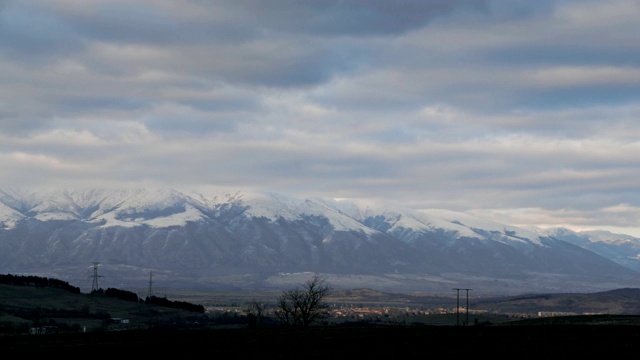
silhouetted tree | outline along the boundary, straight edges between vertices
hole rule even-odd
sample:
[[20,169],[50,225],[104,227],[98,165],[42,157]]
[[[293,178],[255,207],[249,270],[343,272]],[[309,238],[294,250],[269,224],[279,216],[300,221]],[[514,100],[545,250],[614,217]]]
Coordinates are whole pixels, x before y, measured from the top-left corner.
[[324,300],[332,291],[331,287],[327,284],[325,279],[316,275],[308,281],[300,288],[284,291],[277,300],[277,307],[275,314],[285,325],[300,328],[307,327],[321,318],[328,307]]
[[260,327],[264,322],[265,318],[266,304],[260,301],[254,300],[249,304],[247,310],[246,308],[248,326],[252,328]]

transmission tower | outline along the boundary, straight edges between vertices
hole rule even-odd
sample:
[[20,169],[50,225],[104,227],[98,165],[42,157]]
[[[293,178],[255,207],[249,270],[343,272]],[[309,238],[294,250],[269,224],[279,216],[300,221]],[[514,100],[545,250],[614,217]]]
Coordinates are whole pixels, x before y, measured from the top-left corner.
[[92,292],[95,291],[99,290],[99,285],[98,278],[103,276],[99,276],[98,273],[98,268],[99,262],[93,262],[93,273],[92,277],[93,279],[92,288]]
[[149,298],[153,296],[152,278],[152,273],[151,271],[149,277],[149,282],[147,298],[148,296]]

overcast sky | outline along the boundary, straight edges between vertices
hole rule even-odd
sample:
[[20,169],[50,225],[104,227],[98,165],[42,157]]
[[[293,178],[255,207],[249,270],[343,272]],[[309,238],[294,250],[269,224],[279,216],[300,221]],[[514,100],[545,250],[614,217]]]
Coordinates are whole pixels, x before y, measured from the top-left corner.
[[397,0],[330,1],[326,0],[190,0],[0,0],[0,188],[169,187],[179,189],[257,189],[300,196],[386,200],[417,208],[455,209],[513,225],[564,226],[575,230],[599,228],[640,237],[640,87],[640,0],[565,1]]

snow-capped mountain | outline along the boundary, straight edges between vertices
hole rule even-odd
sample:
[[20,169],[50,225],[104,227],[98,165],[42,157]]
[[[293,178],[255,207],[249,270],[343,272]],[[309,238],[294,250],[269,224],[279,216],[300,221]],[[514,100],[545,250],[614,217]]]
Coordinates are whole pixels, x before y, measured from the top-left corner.
[[600,230],[594,230],[577,232],[564,228],[554,228],[556,229],[541,230],[541,232],[558,239],[587,249],[629,268],[640,272],[640,239],[629,235],[612,233],[608,231]]
[[34,274],[62,279],[82,288],[90,287],[97,278],[91,271],[99,263],[103,287],[145,287],[148,277],[165,286],[195,287],[276,288],[298,283],[304,274],[317,273],[326,275],[334,287],[367,287],[393,291],[449,291],[453,288],[475,288],[477,292],[497,293],[586,291],[638,286],[639,260],[626,255],[623,262],[614,248],[618,244],[598,247],[574,234],[570,240],[560,231],[546,234],[488,221],[462,213],[440,210],[417,211],[396,205],[314,198],[295,198],[281,194],[236,192],[210,194],[169,189],[95,190],[61,190],[34,192],[0,189],[0,273]]

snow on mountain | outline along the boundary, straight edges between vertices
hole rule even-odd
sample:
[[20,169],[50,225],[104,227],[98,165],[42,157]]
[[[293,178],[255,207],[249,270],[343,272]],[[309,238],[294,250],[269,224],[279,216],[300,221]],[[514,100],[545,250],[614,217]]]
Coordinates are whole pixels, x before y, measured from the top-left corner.
[[256,217],[262,217],[274,221],[278,220],[280,218],[287,220],[295,220],[299,219],[300,213],[299,209],[304,206],[305,200],[279,194],[271,193],[252,193],[243,195],[242,203],[250,206],[247,211],[247,214]]
[[590,242],[601,242],[613,245],[636,244],[640,243],[640,239],[629,235],[623,234],[616,234],[609,231],[601,230],[588,230],[579,232],[582,235],[586,235]]
[[[282,219],[290,221],[302,220],[310,216],[325,217],[335,231],[361,231],[368,234],[379,232],[379,228],[369,226],[377,221],[384,222],[383,231],[408,230],[415,232],[443,231],[457,238],[486,237],[486,233],[503,235],[491,239],[506,242],[525,242],[541,245],[540,236],[556,236],[567,229],[560,229],[537,232],[483,219],[463,213],[439,209],[415,210],[391,203],[313,198],[297,198],[281,194],[265,192],[229,192],[210,194],[198,192],[183,193],[172,189],[92,190],[73,191],[61,190],[50,190],[39,192],[22,192],[18,190],[0,191],[0,219],[3,223],[14,222],[28,215],[40,220],[79,220],[97,223],[102,227],[120,226],[127,227],[143,226],[158,227],[183,226],[187,223],[206,219],[214,212],[232,205],[243,207],[245,215],[275,221]],[[603,232],[585,232],[581,244],[586,242],[633,243],[639,240],[631,237]]]
[[172,226],[184,226],[189,222],[202,220],[207,217],[199,209],[192,205],[184,195],[174,190],[168,189],[156,189],[152,190],[139,190],[132,192],[119,192],[108,198],[104,198],[101,203],[99,215],[94,217],[93,221],[103,222],[102,227],[121,226],[127,227],[142,226],[147,226],[155,228],[164,228]]
[[483,219],[463,213],[439,209],[421,210],[430,217],[439,219],[454,224],[458,224],[471,230],[471,234],[467,233],[466,236],[474,236],[478,235],[477,229],[506,235],[512,241],[517,241],[528,242],[543,246],[540,240],[540,234],[532,231]]
[[0,228],[10,229],[15,227],[17,222],[25,217],[17,211],[1,203],[0,204]]
[[577,232],[564,228],[551,228],[549,229],[541,230],[541,232],[546,234],[546,235],[559,237],[572,236],[578,237],[582,241],[575,241],[582,244],[593,243],[604,243],[614,245],[635,244],[640,242],[640,239],[634,237],[629,235],[612,233],[613,232],[602,230],[589,230]]
[[30,215],[36,219],[44,221],[53,220],[79,220],[96,223],[100,223],[102,227],[119,226],[125,227],[146,226],[157,227],[180,226],[184,225],[188,222],[200,220],[204,217],[196,208],[188,204],[183,194],[171,189],[158,189],[110,190],[93,189],[79,191],[57,190],[46,190],[28,194],[28,198],[20,193],[6,193],[0,194],[0,205],[8,203],[18,209],[22,209],[22,213],[12,209],[14,218],[19,215],[23,216]]
[[415,231],[431,231],[435,229],[440,229],[455,234],[459,237],[467,235],[473,236],[473,231],[464,226],[434,217],[429,217],[428,214],[394,204],[368,201],[336,200],[318,199],[328,207],[337,209],[341,213],[356,220],[361,223],[369,224],[373,226],[377,223],[377,228],[392,232],[398,230],[409,229]]
[[[68,191],[48,191],[35,195],[42,201],[28,210],[39,220],[81,220],[101,223],[101,227],[120,226],[127,227],[144,226],[159,227],[182,226],[191,221],[203,220],[208,216],[202,211],[212,211],[231,204],[246,207],[246,215],[275,221],[281,219],[293,221],[312,216],[322,216],[328,220],[334,231],[360,231],[370,234],[380,231],[364,224],[376,219],[383,220],[391,226],[387,230],[392,232],[396,230],[431,231],[437,229],[454,234],[457,238],[478,236],[478,229],[506,235],[499,241],[525,241],[540,244],[537,233],[477,218],[463,213],[434,209],[418,211],[393,204],[359,201],[307,198],[302,199],[280,194],[264,192],[246,192],[207,194],[195,192],[183,193],[170,189],[137,189],[112,191],[100,190]],[[14,218],[21,213],[15,211],[10,214]],[[17,195],[12,196],[14,203]],[[10,208],[4,212],[9,214]]]
[[[299,199],[279,194],[265,192],[208,194],[193,192],[186,194],[164,189],[155,191],[139,191],[133,196],[124,201],[110,212],[95,218],[98,220],[106,220],[105,227],[112,226],[127,226],[146,225],[156,227],[181,226],[190,221],[204,220],[207,216],[202,211],[213,211],[233,205],[246,208],[245,215],[260,218],[264,218],[274,222],[280,219],[292,221],[301,220],[305,217],[312,216],[322,216],[328,219],[334,230],[352,231],[356,229],[370,234],[373,230],[357,222],[334,213],[336,212],[308,199]],[[154,213],[154,218],[146,219],[145,214]],[[163,209],[165,213],[158,213],[157,209]],[[167,213],[166,209],[173,209]]]
[[362,201],[351,201],[347,200],[339,201],[323,200],[326,205],[335,207],[345,214],[361,222],[371,222],[377,219],[391,225],[387,231],[393,232],[397,230],[401,231],[407,229],[418,232],[431,232],[437,229],[451,234],[456,238],[474,238],[479,236],[481,232],[486,233],[500,234],[504,236],[494,236],[492,239],[503,242],[524,242],[542,246],[539,233],[483,219],[463,213],[448,210],[432,209],[416,210],[389,203]]
[[17,222],[24,218],[26,216],[24,213],[30,206],[31,208],[32,198],[29,193],[23,192],[13,189],[9,189],[5,190],[0,190],[0,228],[11,229],[15,227]]
[[111,211],[103,214],[94,218],[93,222],[103,223],[100,227],[104,228],[111,227],[127,227],[148,226],[154,228],[165,228],[173,226],[184,226],[189,222],[202,221],[205,217],[199,210],[189,204],[185,204],[181,211],[177,212],[172,212],[166,213],[161,216],[149,217],[149,212],[139,213],[141,212]]
[[196,279],[201,282],[235,274],[260,274],[272,277],[281,274],[308,272],[334,273],[343,276],[366,275],[383,283],[408,284],[412,287],[447,287],[471,279],[488,287],[515,288],[517,283],[524,287],[566,288],[567,279],[573,279],[575,288],[611,285],[616,278],[626,285],[640,268],[638,241],[593,233],[589,236],[559,231],[547,234],[481,219],[464,213],[435,209],[416,210],[389,203],[318,198],[298,198],[270,192],[183,192],[172,189],[93,190],[47,190],[35,192],[0,190],[0,271],[51,271],[55,268],[68,273],[71,267],[86,267],[86,261],[117,264],[124,276],[133,269],[151,269],[175,280]]
[[577,232],[564,228],[551,228],[539,231],[551,237],[582,247],[636,271],[640,271],[640,239],[629,235],[612,233],[608,231],[597,230]]

